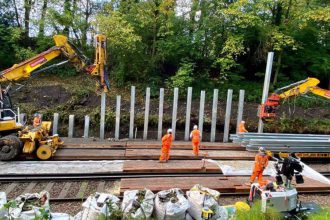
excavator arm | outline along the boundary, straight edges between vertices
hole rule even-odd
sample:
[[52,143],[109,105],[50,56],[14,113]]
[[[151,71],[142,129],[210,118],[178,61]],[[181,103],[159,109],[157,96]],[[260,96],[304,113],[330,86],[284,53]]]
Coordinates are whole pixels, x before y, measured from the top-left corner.
[[[18,64],[14,64],[12,67],[0,72],[0,82],[8,82],[15,81],[30,77],[32,73],[45,64],[50,61],[62,54],[68,59],[66,61],[61,63],[62,64],[69,62],[75,67],[77,71],[84,72],[99,77],[99,83],[103,90],[107,93],[109,84],[107,78],[105,71],[99,71],[100,62],[104,64],[103,66],[105,66],[106,59],[105,48],[101,48],[102,44],[96,44],[96,51],[102,54],[96,54],[98,58],[98,63],[94,63],[93,65],[90,65],[89,61],[73,44],[68,41],[67,37],[60,35],[55,35],[53,38],[56,46],[53,47],[46,51],[41,53],[30,59],[25,61]],[[104,43],[106,40],[105,35],[100,36],[104,36]],[[99,36],[97,34],[96,38]]]
[[321,82],[318,79],[314,78],[308,78],[305,80],[303,80],[289,85],[278,89],[272,94],[270,95],[264,104],[260,105],[259,110],[259,116],[264,122],[268,122],[273,121],[276,116],[276,111],[279,105],[281,100],[285,100],[291,97],[302,95],[310,92],[314,94],[325,98],[330,99],[330,91],[328,90],[322,89],[316,86]]

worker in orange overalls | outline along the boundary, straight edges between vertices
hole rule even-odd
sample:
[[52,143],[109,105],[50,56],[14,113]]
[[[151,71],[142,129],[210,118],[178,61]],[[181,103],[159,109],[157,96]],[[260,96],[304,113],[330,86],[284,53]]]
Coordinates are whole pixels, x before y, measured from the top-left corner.
[[256,177],[258,178],[258,182],[260,186],[264,186],[265,184],[265,183],[262,179],[262,175],[265,168],[267,167],[268,163],[269,160],[265,150],[263,147],[261,147],[259,148],[259,152],[255,157],[255,162],[253,172],[250,178],[250,183],[245,184],[250,186],[254,181]]
[[162,137],[162,143],[161,154],[159,160],[159,162],[164,163],[162,162],[167,162],[169,160],[170,148],[172,144],[172,129],[168,129],[167,132],[167,134]]
[[41,118],[40,114],[34,114],[33,125],[34,129],[35,128],[41,125]]
[[200,141],[201,137],[200,132],[198,129],[197,125],[194,125],[193,130],[192,132],[191,130],[190,136],[192,143],[193,150],[193,154],[196,156],[198,156],[199,152]]
[[238,132],[240,133],[244,133],[249,131],[245,128],[245,121],[241,121],[239,125],[239,126]]

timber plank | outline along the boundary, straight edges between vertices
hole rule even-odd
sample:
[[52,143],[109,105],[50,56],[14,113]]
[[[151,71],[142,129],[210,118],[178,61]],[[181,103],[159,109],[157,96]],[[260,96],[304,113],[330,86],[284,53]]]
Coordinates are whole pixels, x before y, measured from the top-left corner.
[[[146,188],[152,190],[150,191],[156,192],[172,188],[179,188],[185,191],[189,190],[191,188],[196,184],[200,184],[206,187],[216,190],[220,192],[229,192],[233,193],[238,192],[244,192],[249,193],[250,187],[244,185],[244,183],[249,182],[249,176],[244,177],[230,176],[226,177],[189,177],[153,178],[141,178],[121,179],[121,186],[120,193],[122,194],[125,190],[142,189]],[[304,177],[306,183],[296,185],[298,192],[326,190],[330,190],[330,185],[326,184]]]
[[[191,150],[185,150],[171,149],[170,154],[170,159],[199,159],[204,158],[204,154],[204,153],[208,154],[205,157],[206,158],[221,160],[254,160],[255,154],[254,152],[238,151],[226,151],[206,150],[200,151],[201,156],[197,157],[193,155]],[[158,159],[160,154],[160,149],[150,149],[146,150],[136,149],[126,149],[126,151],[125,155],[126,159]]]
[[53,158],[53,159],[58,160],[93,160],[114,159],[125,159],[125,150],[120,150],[100,149],[84,149],[80,150],[74,149],[58,149]]
[[[241,150],[245,151],[245,148],[237,144],[231,143],[208,142],[202,142],[200,148],[200,149],[217,150]],[[126,147],[129,148],[134,149],[141,148],[156,149],[160,149],[161,147],[161,142],[159,141],[128,141]],[[190,141],[174,141],[172,147],[170,148],[175,149],[192,149],[192,146]]]
[[[115,148],[146,149],[161,149],[161,141],[115,141],[101,140],[97,139],[93,140],[92,138],[87,139],[79,138],[62,138],[65,144],[59,148],[98,148],[102,149]],[[238,150],[245,151],[245,148],[238,144],[232,143],[208,142],[202,142],[200,148],[200,149],[215,150]],[[172,149],[192,149],[191,142],[189,141],[174,141],[173,144]]]
[[[126,173],[193,173],[197,172],[214,173],[221,173],[220,168],[216,164],[206,161],[203,164],[203,161],[183,160],[170,161],[167,163],[160,163],[156,160],[152,160],[142,161],[136,160],[138,161],[125,161],[123,167],[123,172]],[[204,164],[205,168],[202,168]]]

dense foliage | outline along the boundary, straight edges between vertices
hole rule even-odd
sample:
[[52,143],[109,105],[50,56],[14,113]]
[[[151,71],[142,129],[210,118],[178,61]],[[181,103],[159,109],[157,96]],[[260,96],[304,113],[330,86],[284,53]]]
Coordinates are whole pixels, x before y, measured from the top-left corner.
[[94,0],[2,0],[0,4],[0,67],[4,69],[46,49],[53,45],[51,36],[58,33],[67,35],[92,58],[93,34],[104,33],[108,38],[108,62],[111,78],[119,86],[127,86],[128,81],[157,88],[161,85],[184,88],[192,85],[196,90],[217,87],[225,89],[229,87],[236,89],[244,88],[250,91],[261,88],[268,51],[275,51],[272,82],[274,86],[278,87],[313,75],[320,79],[324,88],[330,88],[330,6],[327,0],[215,0],[112,0],[105,1]]

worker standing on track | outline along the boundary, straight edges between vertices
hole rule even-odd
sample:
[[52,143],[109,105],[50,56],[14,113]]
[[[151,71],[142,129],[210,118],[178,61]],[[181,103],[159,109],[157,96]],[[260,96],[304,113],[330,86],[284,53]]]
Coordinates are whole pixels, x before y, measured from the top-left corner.
[[200,142],[201,137],[200,132],[198,129],[197,125],[194,125],[193,127],[193,131],[191,131],[190,136],[192,143],[193,150],[193,154],[196,156],[198,156],[199,152]]
[[170,156],[170,148],[172,144],[172,138],[173,140],[172,133],[172,129],[168,129],[167,132],[167,134],[162,137],[162,143],[161,154],[159,160],[160,163],[163,163],[168,161]]
[[239,126],[238,132],[240,133],[244,133],[249,131],[245,128],[245,121],[241,121],[239,125]]
[[259,148],[259,153],[255,156],[255,160],[253,172],[250,178],[250,183],[247,183],[245,184],[250,186],[254,181],[257,176],[258,178],[258,182],[260,186],[262,186],[266,184],[262,181],[262,177],[264,169],[267,167],[268,163],[268,156],[266,153],[265,149],[262,147]]

